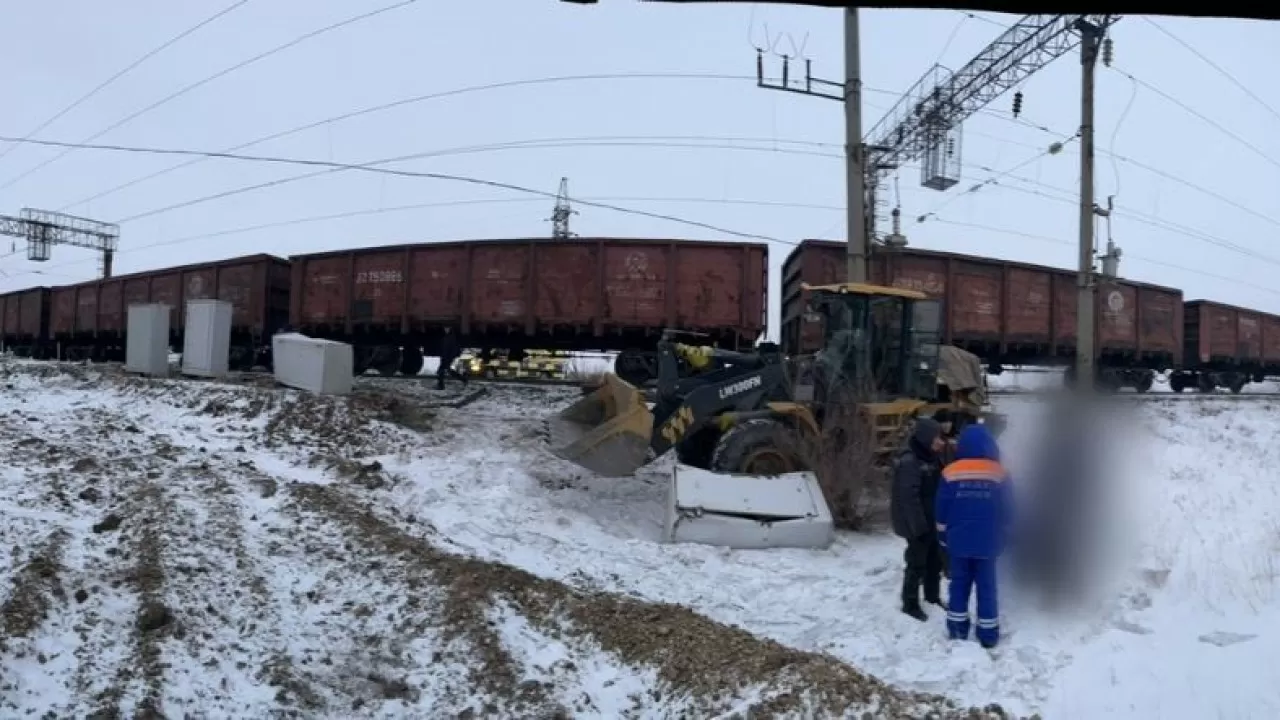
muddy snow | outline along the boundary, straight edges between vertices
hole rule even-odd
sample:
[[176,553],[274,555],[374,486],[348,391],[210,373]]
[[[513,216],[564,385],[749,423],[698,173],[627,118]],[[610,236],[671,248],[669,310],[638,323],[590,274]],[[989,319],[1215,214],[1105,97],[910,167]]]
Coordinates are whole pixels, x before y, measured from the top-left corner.
[[[1280,650],[1274,555],[1280,548],[1280,490],[1265,470],[1279,460],[1269,438],[1270,402],[1143,403],[1133,421],[1134,467],[1120,476],[1158,481],[1126,565],[1103,603],[1068,616],[1044,616],[1013,588],[1002,599],[1008,641],[994,653],[946,641],[940,614],[921,625],[896,612],[902,543],[880,534],[843,534],[829,551],[738,551],[658,543],[667,461],[626,480],[600,478],[567,465],[546,452],[545,417],[574,399],[575,389],[501,385],[436,390],[414,381],[362,381],[352,398],[318,398],[273,387],[262,379],[235,383],[130,378],[113,369],[10,362],[0,369],[0,629],[0,717],[596,717],[957,717],[1041,714],[1045,717],[1276,717]],[[1000,398],[1014,422],[1005,445],[1016,468],[1020,428],[1040,423],[1031,400]]]

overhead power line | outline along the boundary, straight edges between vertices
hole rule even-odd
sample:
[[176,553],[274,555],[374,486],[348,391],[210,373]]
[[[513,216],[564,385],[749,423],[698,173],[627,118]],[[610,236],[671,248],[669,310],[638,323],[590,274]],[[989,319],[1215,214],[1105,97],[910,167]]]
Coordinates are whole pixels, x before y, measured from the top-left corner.
[[[715,73],[660,73],[605,73],[553,76],[506,81],[468,86],[408,97],[352,111],[269,134],[225,149],[221,152],[234,153],[321,127],[424,102],[501,89],[570,82],[656,79],[669,80],[703,80],[726,81],[755,80],[750,76]],[[197,157],[134,179],[64,206],[65,210],[111,195],[122,190],[204,161],[208,157]]]
[[1225,79],[1265,109],[1276,119],[1280,121],[1280,111],[1260,97],[1231,73],[1223,68],[1193,46],[1170,31],[1151,17],[1143,16],[1145,20],[1163,34],[1173,40],[1213,69]]
[[[311,166],[322,166],[321,170],[236,188],[151,210],[115,221],[121,224],[192,206],[336,172],[360,170],[412,177],[424,177],[449,180],[462,179],[458,176],[383,169],[381,165],[452,154],[543,147],[567,147],[598,144],[584,141],[590,137],[520,141],[446,149],[389,158],[361,164],[340,163],[329,161],[179,149],[97,144],[72,144],[89,149],[127,152],[205,156],[242,161]],[[1064,145],[1074,140],[1076,136],[1063,136],[1061,140],[1039,153],[1010,168],[1000,171],[978,166],[992,175],[967,189],[965,193],[953,196],[919,217],[920,222],[930,218],[954,201],[988,187],[998,187],[1035,194],[1055,201],[1073,204],[1077,201],[1067,190],[1016,175],[1017,171],[1046,156],[1060,151]],[[1268,262],[1280,262],[1251,249],[1201,231],[1131,210],[1117,210],[1117,217],[1128,217],[1142,224],[1176,233]],[[695,149],[725,149],[769,152],[786,152],[842,159],[842,155],[786,148],[641,142],[609,144],[688,147]],[[818,141],[734,137],[730,136],[687,136],[679,139],[717,139],[751,142],[790,143],[818,147],[829,145]],[[1042,187],[1068,197],[1055,196],[999,183],[1004,177]],[[738,236],[786,243],[782,239],[754,235],[724,228],[709,228]],[[664,220],[706,228],[707,224],[673,216],[661,216]],[[60,141],[28,140],[33,143],[64,145]],[[1280,222],[1254,211],[1249,211],[1263,219],[1276,224]],[[541,197],[555,197],[551,192],[533,191]],[[460,181],[485,184],[489,182],[467,178]],[[652,139],[639,136],[614,136],[619,138]]]
[[[376,10],[367,12],[304,34],[292,40],[233,65],[182,88],[147,106],[125,117],[102,130],[86,138],[84,142],[90,142],[206,84],[302,43],[324,34],[411,4],[418,0],[401,0],[403,1]],[[8,188],[27,177],[50,165],[73,151],[77,148],[68,148],[61,153],[31,168],[0,186],[0,190]]]
[[1280,168],[1280,161],[1269,155],[1253,143],[1227,128],[1219,122],[1192,108],[1188,104],[1155,86],[1112,64],[1111,69],[1164,99],[1206,123],[1273,166]]
[[[379,166],[408,158],[396,158],[364,164],[345,163],[314,159],[280,157],[158,148],[148,148],[113,145],[92,145],[85,143],[76,143],[80,147],[96,149],[159,154],[192,155],[275,164],[297,165],[325,168],[321,172],[308,175],[348,170],[410,178],[430,179],[463,183],[530,194],[555,199],[556,193],[505,182],[452,174],[392,169]],[[638,210],[574,198],[577,204],[684,224],[738,237],[782,242],[774,237],[743,232],[669,215]],[[205,198],[120,220],[119,224],[180,207],[188,206],[213,198]],[[283,180],[302,179],[297,176]],[[267,186],[281,181],[261,184]],[[29,141],[51,143],[55,141]],[[219,196],[226,196],[233,193],[223,193]]]
[[[143,55],[59,111],[26,134],[23,139],[29,139],[49,126],[148,60],[208,25],[246,4],[250,0],[238,0],[238,1],[171,38]],[[0,160],[8,155],[18,145],[14,144],[0,151]]]

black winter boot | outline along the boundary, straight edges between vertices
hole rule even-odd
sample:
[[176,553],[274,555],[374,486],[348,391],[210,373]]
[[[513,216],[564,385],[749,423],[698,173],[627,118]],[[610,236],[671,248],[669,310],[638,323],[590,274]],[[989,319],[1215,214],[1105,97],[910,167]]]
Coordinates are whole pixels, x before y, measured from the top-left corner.
[[921,622],[927,622],[928,616],[922,608],[918,600],[905,600],[902,607],[902,612],[907,615]]

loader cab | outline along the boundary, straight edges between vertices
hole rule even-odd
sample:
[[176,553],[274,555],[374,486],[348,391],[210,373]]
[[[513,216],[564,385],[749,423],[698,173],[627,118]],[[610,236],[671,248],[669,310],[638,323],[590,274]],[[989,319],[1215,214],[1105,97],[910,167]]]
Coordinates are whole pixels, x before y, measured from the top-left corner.
[[941,304],[918,291],[859,283],[803,287],[811,294],[808,311],[821,317],[823,331],[823,348],[816,354],[814,372],[814,399],[822,403],[838,388],[850,388],[862,395],[880,399],[909,398],[932,400],[937,393],[937,378],[941,332]]

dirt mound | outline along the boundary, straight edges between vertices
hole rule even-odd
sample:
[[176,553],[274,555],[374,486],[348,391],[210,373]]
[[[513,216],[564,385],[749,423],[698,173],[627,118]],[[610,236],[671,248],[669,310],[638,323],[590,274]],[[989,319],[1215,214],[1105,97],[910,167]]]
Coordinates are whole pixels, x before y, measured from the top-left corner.
[[631,666],[656,668],[660,683],[638,701],[642,706],[660,703],[668,695],[690,698],[700,713],[725,713],[738,705],[733,701],[760,687],[762,699],[748,711],[750,717],[787,717],[815,712],[828,716],[965,718],[1004,716],[1002,709],[961,710],[943,697],[899,691],[827,655],[799,651],[710,620],[682,606],[645,602],[615,594],[574,589],[510,566],[447,553],[425,539],[411,535],[363,507],[352,497],[331,486],[293,485],[289,490],[302,509],[336,520],[361,550],[400,561],[408,574],[424,577],[447,592],[442,614],[452,633],[468,639],[478,655],[476,681],[496,696],[515,698],[516,708],[531,709],[538,692],[517,681],[518,673],[485,617],[494,604],[506,604],[543,631],[566,642],[602,648]]

